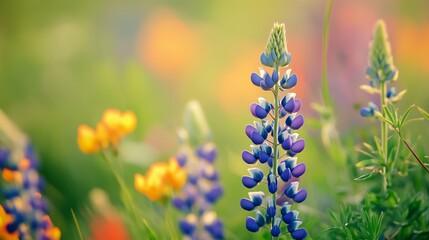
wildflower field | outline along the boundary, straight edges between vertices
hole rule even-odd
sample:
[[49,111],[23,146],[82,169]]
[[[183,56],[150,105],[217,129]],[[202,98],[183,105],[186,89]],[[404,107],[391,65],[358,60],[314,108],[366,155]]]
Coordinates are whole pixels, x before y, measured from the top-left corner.
[[214,240],[219,239],[312,239],[429,240],[429,1],[384,0],[340,1],[180,1],[91,1],[75,0],[71,1],[0,1],[0,240],[38,240],[81,239],[99,240],[164,239]]

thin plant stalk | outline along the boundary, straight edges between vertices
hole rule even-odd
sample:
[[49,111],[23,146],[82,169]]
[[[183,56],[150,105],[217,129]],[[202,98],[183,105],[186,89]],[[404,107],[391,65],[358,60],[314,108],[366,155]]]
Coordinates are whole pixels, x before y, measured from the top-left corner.
[[[125,182],[118,172],[117,173],[117,168],[115,168],[113,160],[102,150],[102,156],[108,166],[114,175],[120,187],[124,204],[127,210],[131,215],[134,219],[137,225],[137,229],[133,227],[134,236],[138,237],[140,239],[141,231],[145,233],[149,236],[149,239],[156,239],[154,234],[143,220],[138,214],[137,210],[135,207],[136,205],[132,196]],[[144,228],[141,227],[143,222]]]
[[332,107],[332,102],[330,98],[328,81],[327,56],[328,52],[329,32],[329,23],[330,19],[334,0],[328,0],[327,6],[326,8],[323,27],[322,48],[322,95],[323,101],[325,106],[330,107]]
[[[386,193],[388,184],[387,181],[387,175],[386,177],[387,172],[386,169],[388,165],[388,127],[385,121],[381,121],[381,143],[382,153],[383,163],[382,174],[383,178],[382,189],[384,193]],[[383,117],[386,117],[385,107],[386,105],[385,97],[386,95],[386,83],[383,81],[381,85],[380,101],[382,110],[381,112]]]
[[[279,123],[278,125],[279,119],[279,85],[275,83],[274,96],[274,117],[273,122],[274,120],[274,125],[273,132],[274,130],[273,137],[273,160],[272,167],[271,171],[275,178],[277,178],[277,171],[278,151],[278,139]],[[271,195],[273,195],[273,202],[274,206],[276,205],[277,193],[278,192],[275,192]],[[276,66],[276,72],[279,72],[279,68],[280,67]],[[272,237],[273,240],[279,239],[278,238],[278,237]]]

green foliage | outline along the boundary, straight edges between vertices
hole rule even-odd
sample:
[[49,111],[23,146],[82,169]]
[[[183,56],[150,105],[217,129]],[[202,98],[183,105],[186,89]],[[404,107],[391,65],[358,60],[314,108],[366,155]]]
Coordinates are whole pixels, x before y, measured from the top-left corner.
[[337,213],[333,211],[329,212],[331,220],[333,226],[325,231],[322,235],[328,239],[367,239],[376,240],[380,239],[382,232],[382,227],[384,214],[382,212],[378,215],[372,212],[362,209],[359,210],[350,208],[349,206],[340,206],[339,212]]

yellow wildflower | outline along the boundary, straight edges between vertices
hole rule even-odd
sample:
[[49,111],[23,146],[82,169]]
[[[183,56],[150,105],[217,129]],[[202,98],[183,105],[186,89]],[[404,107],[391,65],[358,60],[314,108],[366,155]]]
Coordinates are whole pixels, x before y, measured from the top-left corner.
[[48,215],[44,215],[46,216],[43,216],[43,221],[47,226],[46,230],[43,231],[42,234],[46,239],[55,240],[59,240],[61,237],[61,232],[59,228],[53,225],[53,224],[49,216]]
[[150,167],[145,176],[136,173],[134,183],[136,190],[145,195],[152,201],[157,201],[162,198],[166,197],[170,194],[172,190],[178,189],[182,187],[186,181],[186,172],[180,167],[175,158],[171,158],[168,163],[160,162],[153,163]]
[[187,177],[185,170],[181,168],[176,159],[177,158],[171,157],[169,160],[167,170],[167,176],[168,180],[173,188],[175,189],[179,189],[185,184]]
[[7,231],[6,227],[9,222],[11,222],[12,218],[11,216],[6,213],[3,207],[3,206],[0,205],[0,239],[5,240],[18,240],[18,232],[16,232],[12,234]]
[[126,111],[122,114],[121,123],[121,129],[124,133],[128,133],[134,131],[137,121],[137,119],[134,113],[130,111]]
[[99,151],[100,147],[99,141],[96,133],[95,130],[86,125],[80,125],[78,129],[78,145],[81,151],[87,154],[92,153]]
[[98,152],[102,148],[108,148],[109,146],[113,146],[116,148],[122,138],[127,134],[133,131],[136,127],[137,119],[134,113],[130,111],[121,112],[117,109],[106,109],[103,114],[101,121],[97,123],[95,130],[86,125],[79,126],[78,131],[78,144],[81,151],[88,154]]

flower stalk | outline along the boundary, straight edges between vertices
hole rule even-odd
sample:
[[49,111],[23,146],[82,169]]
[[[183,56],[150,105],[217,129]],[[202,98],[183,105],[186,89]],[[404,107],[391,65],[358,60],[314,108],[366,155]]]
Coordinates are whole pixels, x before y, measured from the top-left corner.
[[[282,235],[289,233],[293,239],[298,240],[307,238],[307,231],[303,228],[299,228],[302,222],[298,216],[299,212],[291,209],[293,202],[300,203],[306,199],[308,192],[304,189],[298,189],[299,183],[299,177],[305,173],[305,163],[297,163],[297,154],[304,150],[305,141],[298,138],[298,134],[293,132],[303,127],[304,121],[303,115],[297,115],[301,107],[301,101],[296,98],[296,94],[288,90],[294,88],[298,80],[296,74],[292,74],[290,69],[286,70],[283,76],[279,76],[282,67],[287,67],[291,60],[291,56],[287,49],[284,24],[275,23],[268,40],[267,46],[260,58],[262,64],[273,69],[272,75],[260,67],[260,73],[251,73],[251,83],[265,91],[272,91],[275,101],[271,103],[263,98],[258,99],[259,103],[252,103],[250,107],[251,114],[260,120],[246,126],[244,131],[254,145],[250,145],[252,151],[243,151],[242,160],[253,167],[247,169],[250,174],[242,177],[242,184],[247,188],[252,189],[260,184],[266,185],[269,193],[262,191],[248,192],[249,198],[242,198],[239,203],[245,211],[254,211],[255,217],[246,217],[246,228],[251,232],[257,232],[262,228],[269,229],[272,239],[278,239]],[[262,169],[263,165],[268,165],[269,169],[268,173],[264,173]],[[280,92],[287,91],[284,97],[280,99]],[[285,154],[280,154],[280,146],[284,150]],[[286,224],[286,229],[280,225]],[[280,121],[284,118],[284,123]]]

